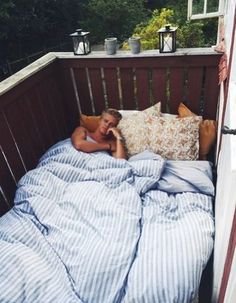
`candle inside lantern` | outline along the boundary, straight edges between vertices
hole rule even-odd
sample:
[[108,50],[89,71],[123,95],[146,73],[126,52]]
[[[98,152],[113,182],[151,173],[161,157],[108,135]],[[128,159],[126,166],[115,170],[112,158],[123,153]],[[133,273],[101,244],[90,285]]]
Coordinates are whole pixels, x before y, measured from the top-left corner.
[[88,52],[89,48],[88,44],[86,43],[80,42],[77,48],[76,53],[76,54],[80,55],[78,54],[84,54]]
[[166,52],[170,51],[172,48],[172,37],[168,36],[164,39],[164,47],[163,51]]

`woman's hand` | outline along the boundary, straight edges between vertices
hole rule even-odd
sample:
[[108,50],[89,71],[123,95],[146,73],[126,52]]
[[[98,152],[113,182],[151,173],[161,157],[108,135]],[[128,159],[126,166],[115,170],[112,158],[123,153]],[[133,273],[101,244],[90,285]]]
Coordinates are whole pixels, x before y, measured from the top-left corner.
[[118,159],[125,159],[127,158],[125,149],[124,147],[123,138],[122,138],[120,130],[117,128],[113,127],[108,129],[107,134],[108,135],[110,134],[115,137],[115,140],[112,140],[111,144],[111,148],[112,156]]
[[117,139],[121,138],[122,137],[119,129],[114,127],[110,128],[109,128],[107,132],[107,135],[111,134]]

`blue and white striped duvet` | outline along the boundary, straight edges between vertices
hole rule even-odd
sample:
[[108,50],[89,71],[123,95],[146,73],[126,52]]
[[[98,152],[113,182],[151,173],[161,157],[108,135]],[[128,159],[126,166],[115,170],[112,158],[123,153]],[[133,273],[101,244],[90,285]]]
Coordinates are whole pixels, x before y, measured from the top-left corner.
[[13,302],[42,302],[69,303],[76,302],[113,303],[117,302],[142,303],[192,302],[197,294],[202,271],[212,251],[213,239],[212,197],[214,190],[211,180],[211,169],[209,163],[204,161],[165,161],[157,155],[147,152],[135,156],[128,161],[115,159],[104,152],[99,152],[88,154],[76,151],[68,139],[52,147],[41,159],[37,168],[29,172],[20,180],[15,199],[15,207],[0,219],[0,303]]

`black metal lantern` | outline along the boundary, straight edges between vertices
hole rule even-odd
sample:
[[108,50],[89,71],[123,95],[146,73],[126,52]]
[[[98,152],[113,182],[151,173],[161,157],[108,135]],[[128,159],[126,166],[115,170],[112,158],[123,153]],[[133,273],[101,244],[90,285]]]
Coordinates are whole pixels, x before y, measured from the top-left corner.
[[176,37],[177,27],[171,27],[170,25],[166,25],[165,27],[158,30],[159,38],[159,49],[160,53],[171,53],[176,51]]
[[91,48],[90,43],[88,37],[90,33],[88,32],[83,32],[83,30],[81,29],[77,29],[76,32],[75,32],[69,35],[72,37],[74,50],[74,54],[77,55],[86,55],[90,53],[91,52]]

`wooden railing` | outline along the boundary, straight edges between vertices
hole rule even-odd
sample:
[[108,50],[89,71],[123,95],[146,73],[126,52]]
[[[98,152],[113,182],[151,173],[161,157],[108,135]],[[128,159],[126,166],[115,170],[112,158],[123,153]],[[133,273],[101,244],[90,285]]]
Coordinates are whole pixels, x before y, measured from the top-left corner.
[[177,108],[180,101],[186,102],[190,109],[196,113],[215,120],[216,115],[219,89],[218,88],[218,64],[221,56],[210,49],[182,49],[173,54],[160,54],[156,51],[148,51],[135,55],[122,51],[112,56],[108,56],[103,52],[94,52],[87,56],[76,57],[70,53],[50,53],[11,77],[0,83],[0,214],[4,214],[12,205],[17,182],[24,173],[36,165],[41,155],[54,143],[69,136],[73,130],[79,123],[79,113],[92,114],[99,114],[105,106],[121,109],[143,109],[158,101],[162,102],[162,112],[177,113]]
[[94,113],[99,113],[107,105],[114,108],[135,109],[133,108],[143,109],[149,105],[158,101],[162,101],[162,110],[176,113],[179,102],[184,101],[197,113],[211,118],[215,118],[216,112],[216,106],[218,99],[218,64],[220,55],[215,53],[210,49],[188,49],[169,55],[158,54],[157,51],[150,51],[134,56],[126,52],[119,55],[110,56],[106,56],[102,53],[92,55],[83,59],[71,58],[61,56],[59,63],[64,75],[64,79],[70,79],[66,86],[66,90],[72,91],[81,107],[82,112],[89,114]]

